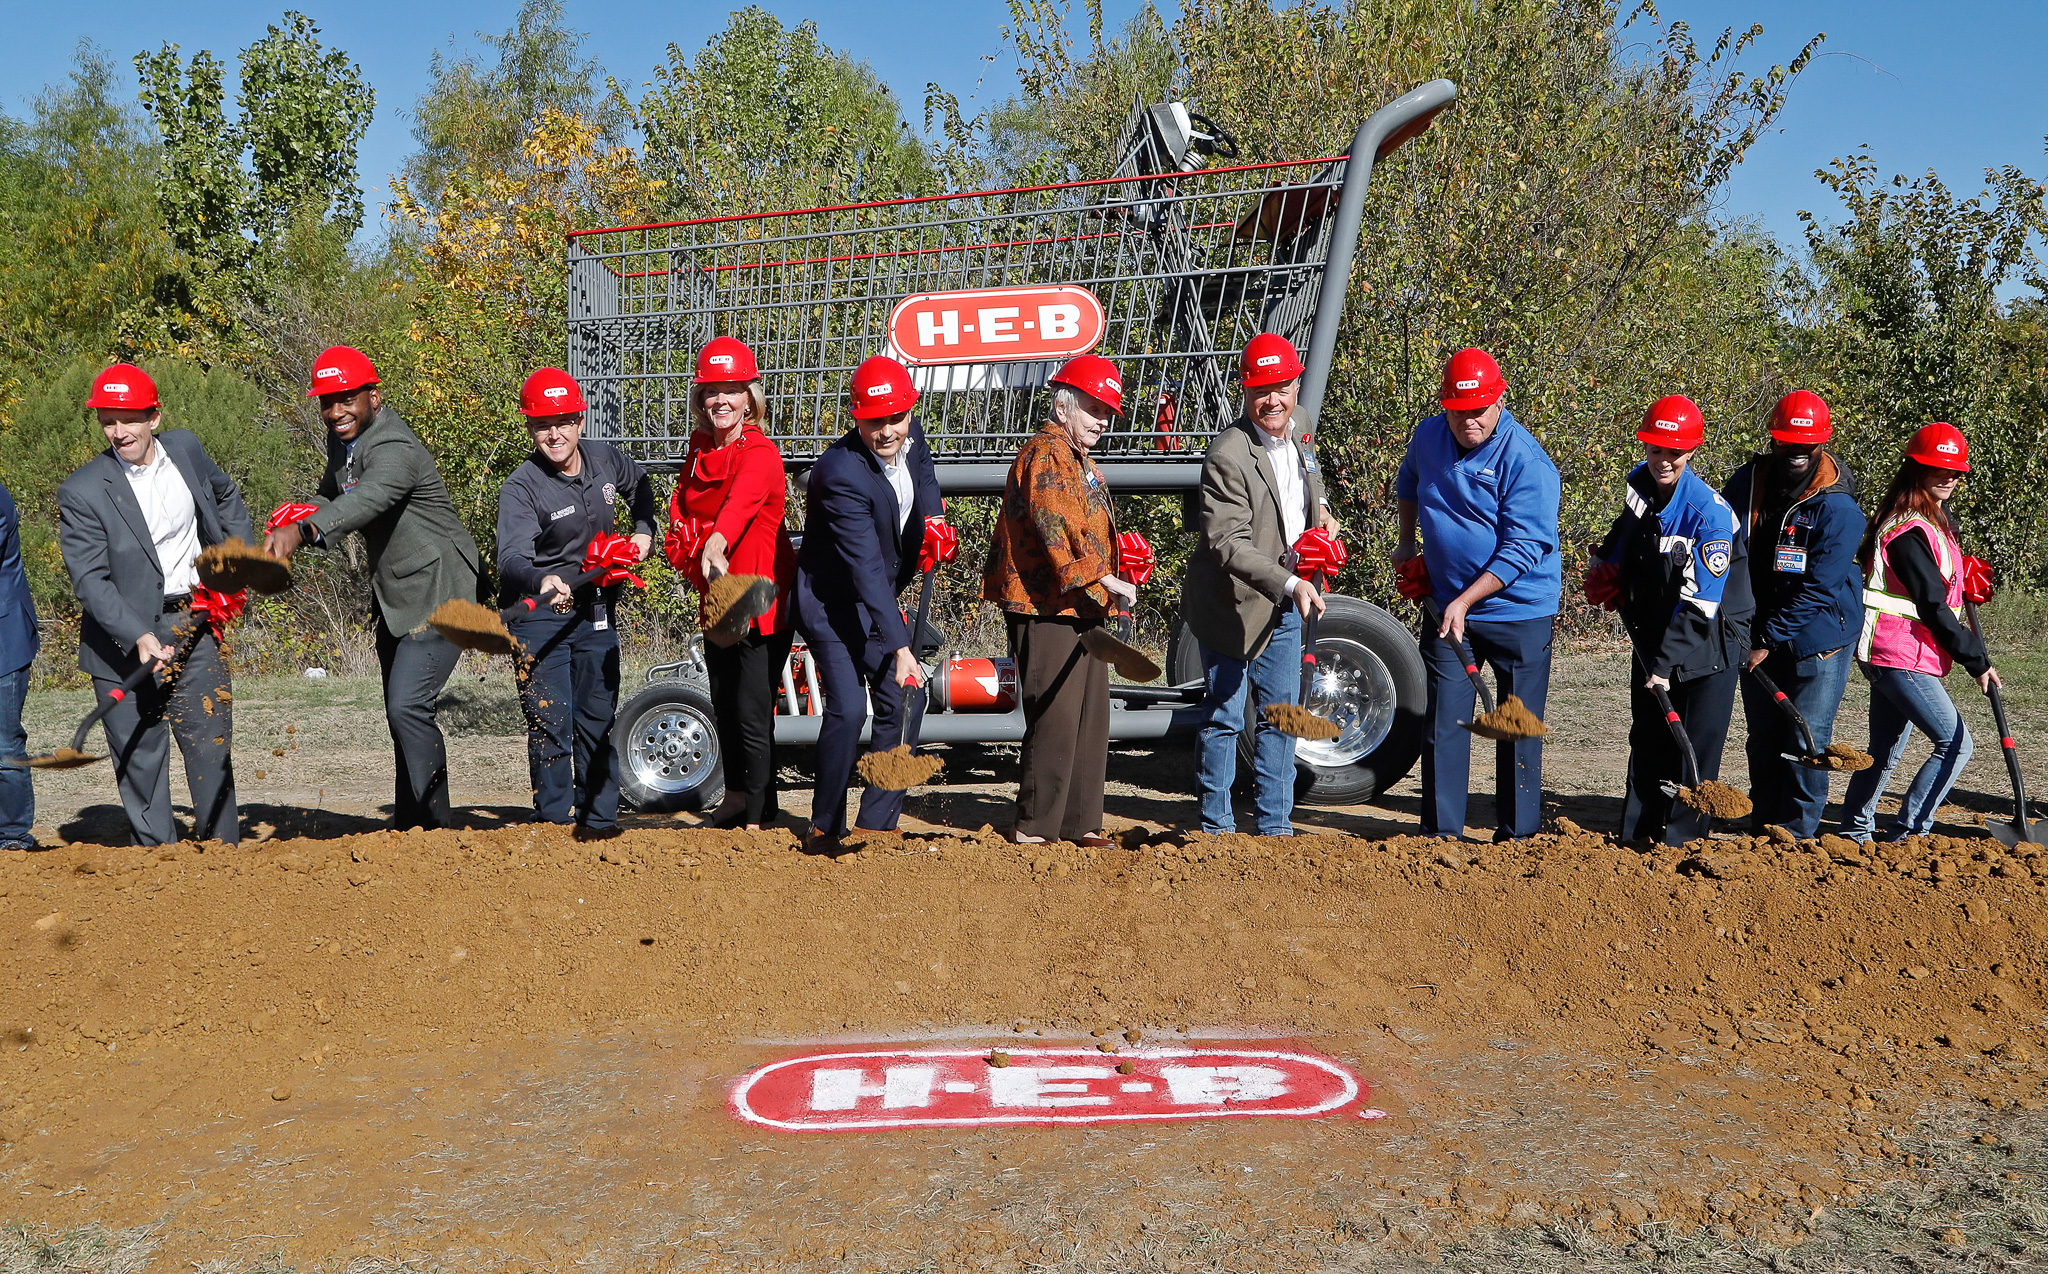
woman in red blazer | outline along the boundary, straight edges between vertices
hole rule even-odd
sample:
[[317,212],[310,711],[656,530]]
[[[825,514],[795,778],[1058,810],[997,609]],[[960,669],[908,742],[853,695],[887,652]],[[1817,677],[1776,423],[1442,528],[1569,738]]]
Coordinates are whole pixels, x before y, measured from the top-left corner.
[[760,828],[779,816],[773,736],[774,697],[794,634],[785,605],[795,577],[796,557],[784,525],[786,484],[781,452],[761,430],[767,419],[765,396],[755,355],[739,340],[724,336],[710,341],[698,355],[690,410],[697,425],[670,506],[670,524],[665,546],[669,560],[702,594],[710,582],[729,572],[773,578],[776,588],[775,604],[751,623],[745,637],[729,647],[707,642],[704,650],[727,787],[726,797],[708,818],[710,826]]

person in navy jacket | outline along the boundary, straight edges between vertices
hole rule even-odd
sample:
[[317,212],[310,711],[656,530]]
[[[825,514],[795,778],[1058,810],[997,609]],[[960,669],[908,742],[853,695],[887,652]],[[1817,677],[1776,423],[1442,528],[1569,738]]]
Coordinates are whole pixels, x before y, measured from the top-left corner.
[[[1759,667],[1807,721],[1818,748],[1826,748],[1842,700],[1862,617],[1862,575],[1856,553],[1866,526],[1851,470],[1823,446],[1832,435],[1827,404],[1816,394],[1801,390],[1786,394],[1774,410],[1770,431],[1772,449],[1738,469],[1721,492],[1742,523],[1756,610],[1745,668]],[[1789,718],[1754,678],[1741,679],[1755,833],[1778,824],[1802,839],[1816,835],[1827,802],[1829,772],[1784,759],[1806,747]]]
[[1632,723],[1621,838],[1679,845],[1707,834],[1707,815],[1673,803],[1661,785],[1686,783],[1680,752],[1654,690],[1665,691],[1693,748],[1701,781],[1718,778],[1740,664],[1746,652],[1754,606],[1737,515],[1689,465],[1704,436],[1703,416],[1690,398],[1670,394],[1650,406],[1636,435],[1645,445],[1645,459],[1628,474],[1622,510],[1588,564],[1587,599],[1620,612],[1636,656],[1630,676]]
[[[0,485],[0,757],[11,758],[25,754],[27,740],[20,720],[33,662],[39,649],[39,627],[23,563],[17,506],[4,485]],[[0,851],[38,848],[34,833],[34,794],[30,769],[18,766],[0,766]]]
[[[1472,736],[1460,724],[1473,718],[1475,694],[1452,640],[1468,640],[1479,664],[1492,668],[1501,696],[1516,695],[1540,719],[1546,706],[1554,625],[1562,584],[1559,544],[1560,477],[1542,445],[1506,410],[1504,381],[1496,361],[1483,350],[1465,348],[1448,360],[1439,396],[1445,412],[1422,421],[1412,435],[1396,480],[1400,541],[1394,555],[1405,596],[1433,598],[1439,620],[1425,624],[1419,641],[1429,676],[1422,763],[1422,830],[1427,835],[1464,836]],[[1541,818],[1541,743],[1528,740],[1496,744],[1496,841],[1528,837],[1538,832]]]
[[[914,742],[922,712],[921,674],[898,596],[917,576],[926,518],[942,512],[936,472],[921,429],[910,418],[918,395],[903,364],[879,355],[860,364],[852,377],[849,409],[856,425],[821,454],[807,477],[805,526],[793,599],[794,618],[819,669],[825,703],[816,752],[816,780],[806,844],[835,839],[846,832],[846,800],[862,724],[872,703],[871,747],[876,751]],[[868,787],[855,825],[862,830],[895,830],[904,793]]]

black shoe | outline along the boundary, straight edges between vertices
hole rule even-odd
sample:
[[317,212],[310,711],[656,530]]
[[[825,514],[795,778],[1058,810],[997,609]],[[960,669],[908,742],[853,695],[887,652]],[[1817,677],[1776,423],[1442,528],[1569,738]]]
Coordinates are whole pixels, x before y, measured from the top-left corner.
[[578,824],[572,832],[573,839],[579,842],[602,841],[616,838],[622,834],[623,829],[616,825],[605,827],[595,827]]
[[714,829],[727,830],[743,826],[747,820],[746,815],[747,796],[743,793],[728,792],[718,805],[704,816],[703,826]]

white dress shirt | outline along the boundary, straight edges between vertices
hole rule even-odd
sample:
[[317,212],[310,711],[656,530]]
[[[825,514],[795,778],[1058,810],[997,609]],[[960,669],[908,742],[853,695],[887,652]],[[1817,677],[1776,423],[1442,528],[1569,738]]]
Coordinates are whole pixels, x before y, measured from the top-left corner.
[[166,597],[189,594],[198,583],[195,561],[201,550],[194,498],[184,477],[160,442],[152,441],[153,458],[145,465],[122,464],[144,515],[164,577],[163,591]]
[[1285,545],[1291,549],[1308,526],[1307,491],[1296,446],[1288,436],[1276,437],[1256,425],[1258,436],[1274,474]]
[[907,446],[899,452],[893,462],[883,462],[883,473],[895,495],[898,508],[898,522],[899,534],[905,529],[913,511],[914,499],[914,486],[905,458]]

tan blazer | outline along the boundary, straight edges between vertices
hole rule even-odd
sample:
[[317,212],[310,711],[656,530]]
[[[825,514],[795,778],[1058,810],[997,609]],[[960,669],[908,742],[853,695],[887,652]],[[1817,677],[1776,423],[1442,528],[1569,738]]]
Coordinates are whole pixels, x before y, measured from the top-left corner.
[[[1234,659],[1253,659],[1263,649],[1287,604],[1292,572],[1284,561],[1291,547],[1286,544],[1272,465],[1256,436],[1257,426],[1243,416],[1212,439],[1202,473],[1199,516],[1200,542],[1191,558],[1184,582],[1182,613],[1197,640],[1210,651]],[[1319,468],[1299,420],[1290,426],[1290,436],[1306,463],[1306,529],[1318,525],[1324,490]]]

